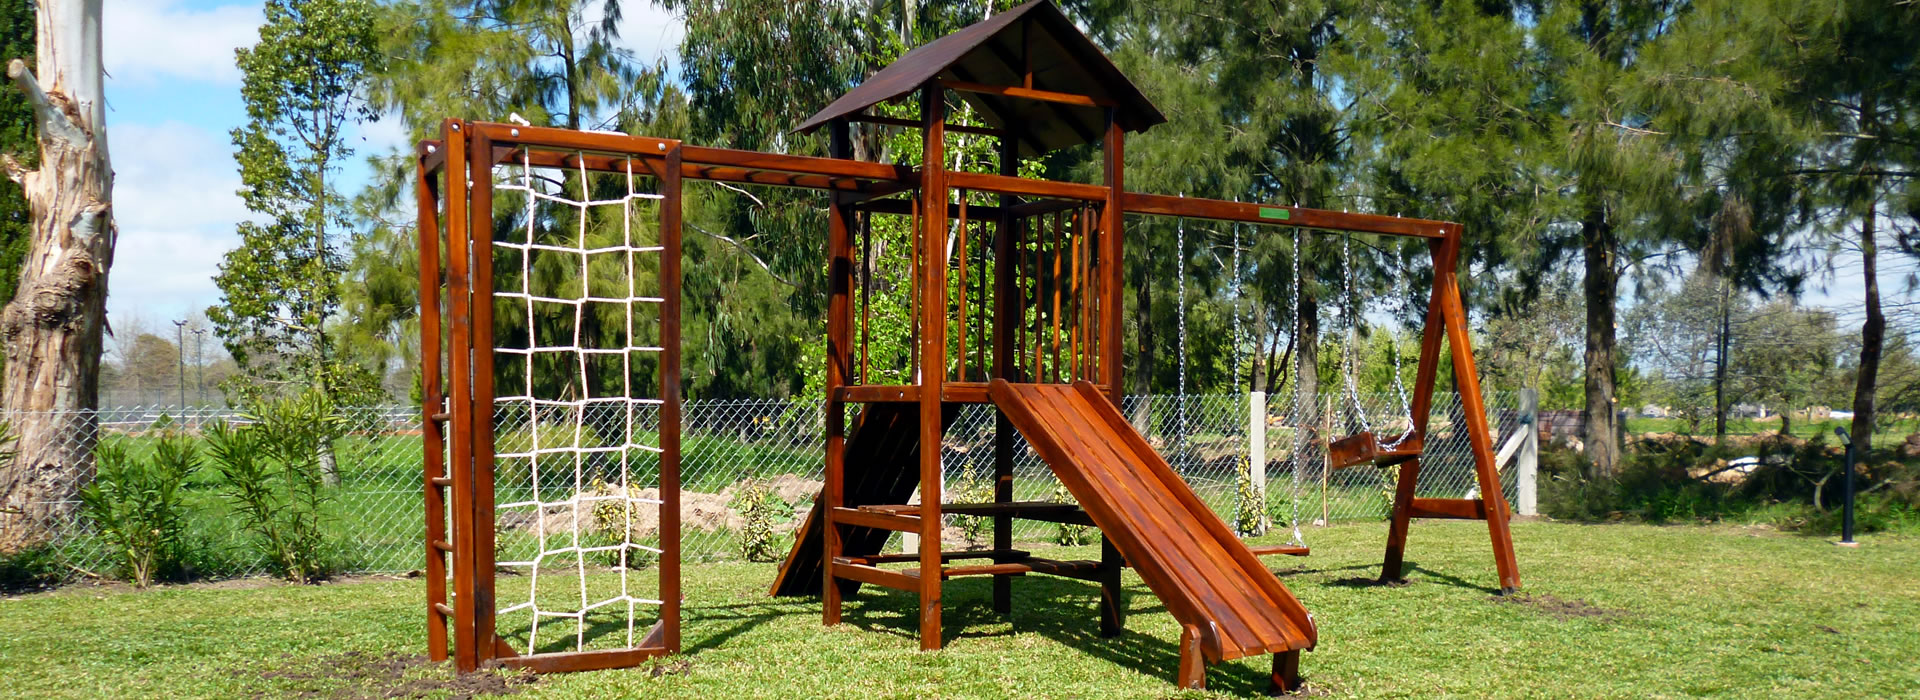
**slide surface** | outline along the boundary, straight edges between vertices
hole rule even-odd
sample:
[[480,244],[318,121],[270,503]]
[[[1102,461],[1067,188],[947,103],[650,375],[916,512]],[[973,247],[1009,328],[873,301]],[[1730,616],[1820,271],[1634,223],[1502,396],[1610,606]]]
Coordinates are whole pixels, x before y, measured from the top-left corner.
[[1209,663],[1247,656],[1313,648],[1318,638],[1313,621],[1302,605],[1130,425],[1115,405],[1093,385],[1082,381],[1074,385],[1013,384],[996,379],[989,388],[990,397],[1035,448],[1104,533],[1180,623],[1196,632]]

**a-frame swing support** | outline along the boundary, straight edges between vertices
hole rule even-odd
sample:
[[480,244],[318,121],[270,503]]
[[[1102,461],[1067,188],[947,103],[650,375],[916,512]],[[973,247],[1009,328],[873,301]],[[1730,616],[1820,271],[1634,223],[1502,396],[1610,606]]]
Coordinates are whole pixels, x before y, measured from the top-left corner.
[[1449,348],[1481,498],[1470,499],[1422,498],[1414,496],[1423,460],[1416,458],[1400,461],[1387,545],[1380,578],[1384,581],[1403,581],[1407,538],[1412,518],[1486,520],[1502,594],[1518,591],[1521,585],[1510,529],[1511,509],[1504,497],[1497,469],[1491,426],[1487,416],[1458,281],[1462,226],[1452,223],[1267,206],[1226,201],[1129,193],[1122,198],[1129,213],[1273,225],[1298,225],[1304,228],[1420,238],[1427,239],[1435,271],[1422,336],[1411,409],[1415,440],[1425,440],[1437,381],[1442,342]]

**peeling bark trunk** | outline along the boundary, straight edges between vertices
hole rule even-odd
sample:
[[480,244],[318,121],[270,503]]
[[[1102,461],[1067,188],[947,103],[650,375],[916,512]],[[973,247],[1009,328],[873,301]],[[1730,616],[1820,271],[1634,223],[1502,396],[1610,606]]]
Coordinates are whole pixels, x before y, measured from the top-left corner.
[[96,406],[107,287],[115,234],[110,209],[112,176],[104,132],[104,104],[101,91],[100,0],[50,0],[39,4],[37,50],[38,79],[18,59],[8,66],[8,77],[30,96],[39,130],[40,168],[28,173],[9,157],[6,162],[8,176],[23,184],[32,220],[31,242],[15,297],[0,312],[0,338],[6,345],[5,383],[0,398],[18,436],[16,459],[0,468],[0,554],[46,543],[59,523],[72,515],[76,490],[93,477],[91,412]]
[[1610,222],[1606,221],[1604,212],[1595,207],[1582,221],[1584,276],[1583,283],[1586,300],[1585,370],[1585,403],[1582,428],[1585,452],[1598,478],[1610,478],[1616,475],[1618,459],[1615,359],[1617,336],[1615,321],[1617,294],[1617,274],[1614,261],[1616,244]]

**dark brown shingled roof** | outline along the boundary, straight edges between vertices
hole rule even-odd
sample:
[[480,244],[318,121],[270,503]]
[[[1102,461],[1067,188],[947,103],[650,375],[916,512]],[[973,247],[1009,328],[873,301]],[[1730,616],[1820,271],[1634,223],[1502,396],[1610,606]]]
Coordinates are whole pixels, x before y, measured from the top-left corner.
[[[1024,76],[1024,55],[1031,32],[1034,89],[1091,96],[1116,104],[1119,124],[1127,131],[1140,132],[1167,120],[1157,109],[1050,0],[1034,0],[912,50],[798,126],[797,132],[810,132],[832,120],[858,113],[872,105],[908,94],[934,78],[995,85],[1020,85]],[[1102,108],[1035,101],[962,91],[957,93],[977,110],[989,125],[1017,133],[1022,157],[1098,140],[1106,127]]]

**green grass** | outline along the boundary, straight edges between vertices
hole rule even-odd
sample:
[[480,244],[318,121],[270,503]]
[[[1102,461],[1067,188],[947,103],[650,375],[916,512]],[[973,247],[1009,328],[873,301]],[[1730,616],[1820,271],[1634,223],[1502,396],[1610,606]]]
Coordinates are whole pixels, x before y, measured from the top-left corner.
[[[1311,686],[1342,697],[1631,697],[1662,696],[1891,697],[1920,693],[1920,641],[1912,622],[1920,617],[1920,539],[1880,535],[1856,550],[1763,529],[1519,523],[1514,534],[1528,593],[1591,606],[1604,615],[1562,618],[1539,606],[1492,602],[1493,575],[1483,525],[1471,522],[1420,522],[1412,532],[1412,585],[1393,589],[1358,584],[1375,576],[1385,527],[1375,522],[1311,530],[1312,558],[1270,560],[1321,625],[1320,647],[1302,660]],[[962,579],[946,587],[946,650],[921,654],[913,637],[914,600],[903,593],[866,591],[847,607],[846,625],[821,628],[818,602],[766,599],[772,566],[722,562],[687,567],[686,671],[662,676],[631,670],[545,677],[524,690],[527,697],[1123,697],[1173,696],[1176,627],[1154,597],[1129,574],[1129,631],[1114,640],[1097,637],[1092,585],[1037,576],[1018,579],[1012,623],[990,611],[986,580]],[[334,674],[350,651],[416,653],[423,648],[422,584],[418,580],[363,580],[307,587],[251,582],[163,587],[149,591],[83,586],[6,598],[0,611],[0,697],[360,696],[383,689],[351,686]],[[1208,677],[1216,695],[1247,695],[1264,688],[1265,658],[1218,665]]]
[[[1625,429],[1628,434],[1660,433],[1688,434],[1710,438],[1714,435],[1714,424],[1710,415],[1693,428],[1686,419],[1675,418],[1635,417],[1627,419]],[[1790,429],[1791,436],[1802,439],[1821,438],[1828,444],[1840,444],[1832,431],[1837,427],[1851,429],[1851,420],[1810,420],[1794,420]],[[1874,449],[1886,449],[1898,447],[1908,434],[1920,428],[1907,421],[1881,420],[1873,438]],[[1727,434],[1736,436],[1776,434],[1780,429],[1780,422],[1777,418],[1762,420],[1747,418],[1729,418]]]

